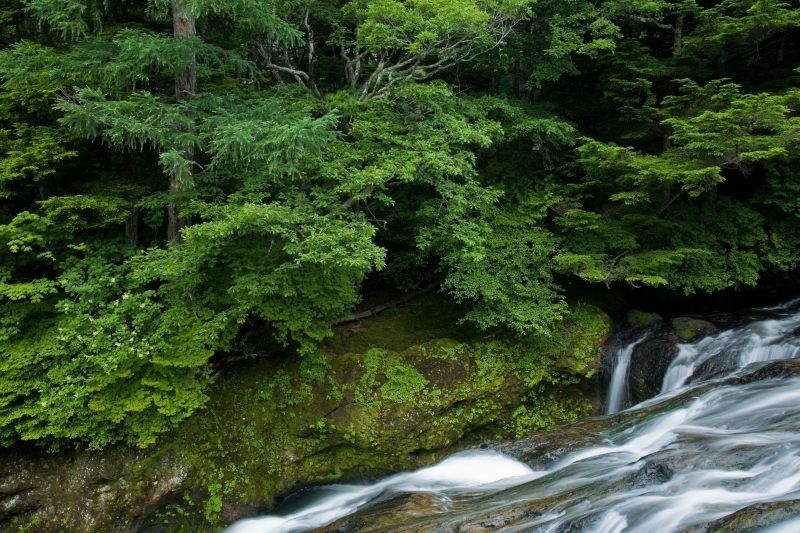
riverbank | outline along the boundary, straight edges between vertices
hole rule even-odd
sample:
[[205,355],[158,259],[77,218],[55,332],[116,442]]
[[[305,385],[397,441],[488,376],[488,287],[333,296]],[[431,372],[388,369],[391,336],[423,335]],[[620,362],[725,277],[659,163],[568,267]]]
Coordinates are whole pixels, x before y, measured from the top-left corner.
[[481,334],[457,322],[464,310],[442,295],[430,294],[371,319],[339,326],[315,359],[250,360],[228,368],[210,389],[207,407],[155,445],[143,450],[117,446],[101,451],[66,450],[53,454],[28,446],[13,446],[0,460],[0,533],[36,532],[185,532],[218,531],[237,519],[267,513],[279,497],[297,487],[343,480],[370,480],[387,473],[423,467],[466,447],[550,429],[590,414],[599,407],[596,371],[600,362],[600,348],[611,326],[605,313],[590,305],[574,304],[561,330],[551,337],[537,337],[522,345],[497,331]]

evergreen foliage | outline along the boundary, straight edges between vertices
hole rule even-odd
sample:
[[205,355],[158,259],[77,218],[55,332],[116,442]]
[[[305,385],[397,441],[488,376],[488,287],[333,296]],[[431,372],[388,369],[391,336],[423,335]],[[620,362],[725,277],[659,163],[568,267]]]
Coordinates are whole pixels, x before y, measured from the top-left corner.
[[[646,285],[690,294],[758,284],[764,275],[793,271],[800,260],[800,183],[797,172],[800,93],[799,4],[774,0],[607,0],[598,2],[542,0],[360,0],[351,2],[210,0],[1,0],[0,5],[0,414],[0,445],[27,439],[57,448],[64,443],[101,447],[120,440],[144,446],[204,405],[206,385],[220,362],[285,353],[302,359],[306,377],[323,377],[327,362],[317,349],[333,322],[349,314],[369,290],[408,292],[436,282],[471,309],[464,319],[479,328],[507,330],[522,339],[545,338],[571,318],[562,288],[570,276],[614,288]],[[385,372],[405,376],[407,369],[393,366]],[[386,391],[402,399],[413,391]]]

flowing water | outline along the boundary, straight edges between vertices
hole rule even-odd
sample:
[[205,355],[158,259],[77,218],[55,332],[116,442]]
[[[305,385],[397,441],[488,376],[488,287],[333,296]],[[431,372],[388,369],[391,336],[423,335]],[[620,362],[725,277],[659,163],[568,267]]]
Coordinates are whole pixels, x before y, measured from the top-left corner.
[[624,407],[628,399],[628,374],[631,357],[636,346],[647,338],[647,332],[636,341],[618,350],[615,357],[614,369],[606,399],[606,414],[613,414],[621,411]]
[[[334,485],[310,492],[277,515],[239,522],[228,533],[349,532],[423,532],[648,533],[669,532],[694,533],[716,531],[731,520],[747,519],[750,526],[729,531],[773,533],[800,533],[800,363],[769,363],[775,360],[796,358],[800,345],[794,332],[800,327],[800,313],[787,306],[761,310],[775,313],[774,317],[681,346],[666,375],[662,394],[619,414],[583,421],[552,434],[537,434],[502,448],[522,461],[490,449],[462,452],[428,468],[390,477],[371,485]],[[730,370],[729,376],[686,384],[694,371],[712,359]],[[524,462],[537,455],[537,447],[568,450],[538,471]],[[633,345],[629,354],[618,353],[617,370],[630,361]],[[593,434],[593,445],[578,437]],[[778,367],[792,369],[782,374],[771,371]],[[611,388],[624,388],[624,382],[612,382]]]
[[[705,338],[693,344],[678,344],[679,352],[669,367],[663,381],[662,392],[667,392],[681,387],[699,366],[713,358],[717,359],[718,366],[724,366],[732,370],[744,367],[752,363],[796,358],[800,352],[800,340],[794,332],[800,327],[800,311],[773,319],[761,321]],[[781,305],[771,308],[765,308],[761,311],[783,310]],[[793,300],[789,304],[796,305],[799,301]]]

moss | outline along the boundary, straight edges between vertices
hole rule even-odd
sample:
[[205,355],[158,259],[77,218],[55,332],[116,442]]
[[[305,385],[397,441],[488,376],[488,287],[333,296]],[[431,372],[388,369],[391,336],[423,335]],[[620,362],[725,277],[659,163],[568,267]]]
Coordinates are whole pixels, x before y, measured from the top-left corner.
[[416,298],[403,306],[389,309],[374,317],[349,323],[333,328],[333,336],[322,343],[321,348],[329,354],[338,355],[349,353],[364,353],[373,348],[380,348],[394,352],[398,352],[434,339],[449,338],[464,342],[472,341],[483,334],[472,325],[458,323],[468,311],[467,304],[458,304],[449,295],[442,293],[431,293]]
[[[362,337],[349,336],[319,360],[264,360],[249,362],[231,371],[212,387],[207,409],[193,417],[163,443],[142,452],[119,450],[117,456],[128,472],[108,515],[129,521],[144,513],[146,523],[173,531],[214,531],[239,518],[264,513],[280,495],[299,485],[330,482],[423,467],[464,446],[496,438],[511,438],[533,431],[549,429],[587,414],[588,404],[580,391],[586,375],[591,375],[599,357],[599,348],[610,324],[607,316],[590,305],[573,306],[560,331],[518,342],[491,335],[486,338],[466,335],[457,323],[458,313],[441,311],[443,318],[433,331],[455,333],[461,337],[414,340],[429,336],[407,331],[390,339],[385,346],[371,346],[394,324],[414,325],[420,314],[419,308],[398,309],[393,320],[369,324]],[[160,492],[153,488],[173,477],[178,481]],[[344,352],[344,346],[370,346],[359,352]],[[98,531],[111,529],[107,522]]]
[[661,321],[662,319],[657,313],[648,313],[634,309],[629,311],[627,314],[627,322],[631,325],[638,328],[646,327]]
[[587,304],[579,304],[571,307],[564,320],[563,326],[559,333],[563,339],[563,353],[557,356],[554,369],[563,371],[573,374],[591,377],[596,371],[600,356],[603,342],[607,339],[611,326],[611,320],[605,313],[595,306]]
[[691,340],[701,334],[710,334],[716,331],[716,329],[711,323],[701,320],[688,317],[680,317],[678,318],[672,319],[671,323],[677,335],[686,340]]

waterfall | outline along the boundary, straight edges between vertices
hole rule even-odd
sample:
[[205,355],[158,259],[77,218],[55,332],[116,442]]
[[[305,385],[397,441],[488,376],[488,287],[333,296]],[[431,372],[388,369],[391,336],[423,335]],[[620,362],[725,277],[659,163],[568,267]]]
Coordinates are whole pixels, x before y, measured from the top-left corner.
[[632,354],[635,347],[647,338],[648,333],[646,333],[632,343],[618,350],[614,360],[614,367],[606,399],[606,414],[615,414],[623,409],[628,398],[628,372]]
[[[626,411],[625,418],[603,417],[573,424],[568,431],[536,434],[502,448],[523,458],[542,445],[565,450],[538,472],[519,460],[491,449],[460,452],[433,466],[413,472],[394,475],[371,485],[335,485],[309,490],[272,515],[235,523],[227,533],[270,533],[355,531],[369,533],[476,531],[546,533],[638,533],[729,530],[725,517],[750,510],[762,520],[770,515],[777,518],[748,531],[783,533],[800,531],[800,365],[783,363],[793,377],[771,377],[787,375],[786,371],[758,374],[760,380],[739,378],[776,359],[798,357],[800,343],[794,333],[800,326],[800,311],[740,327],[681,346],[664,380],[664,393]],[[643,337],[618,352],[609,398],[623,398],[629,357]],[[731,377],[687,383],[687,378],[711,361],[729,365]],[[600,440],[569,440],[590,432],[599,432]],[[754,362],[762,366],[742,368]]]
[[[682,387],[703,363],[716,359],[720,365],[735,370],[757,362],[796,358],[800,352],[800,340],[793,334],[800,326],[800,310],[793,313],[777,319],[760,321],[704,338],[694,343],[678,345],[679,352],[670,365],[664,377],[661,392],[668,392]],[[763,310],[782,310],[788,308],[788,304]],[[790,304],[795,304],[798,300],[791,300]]]

